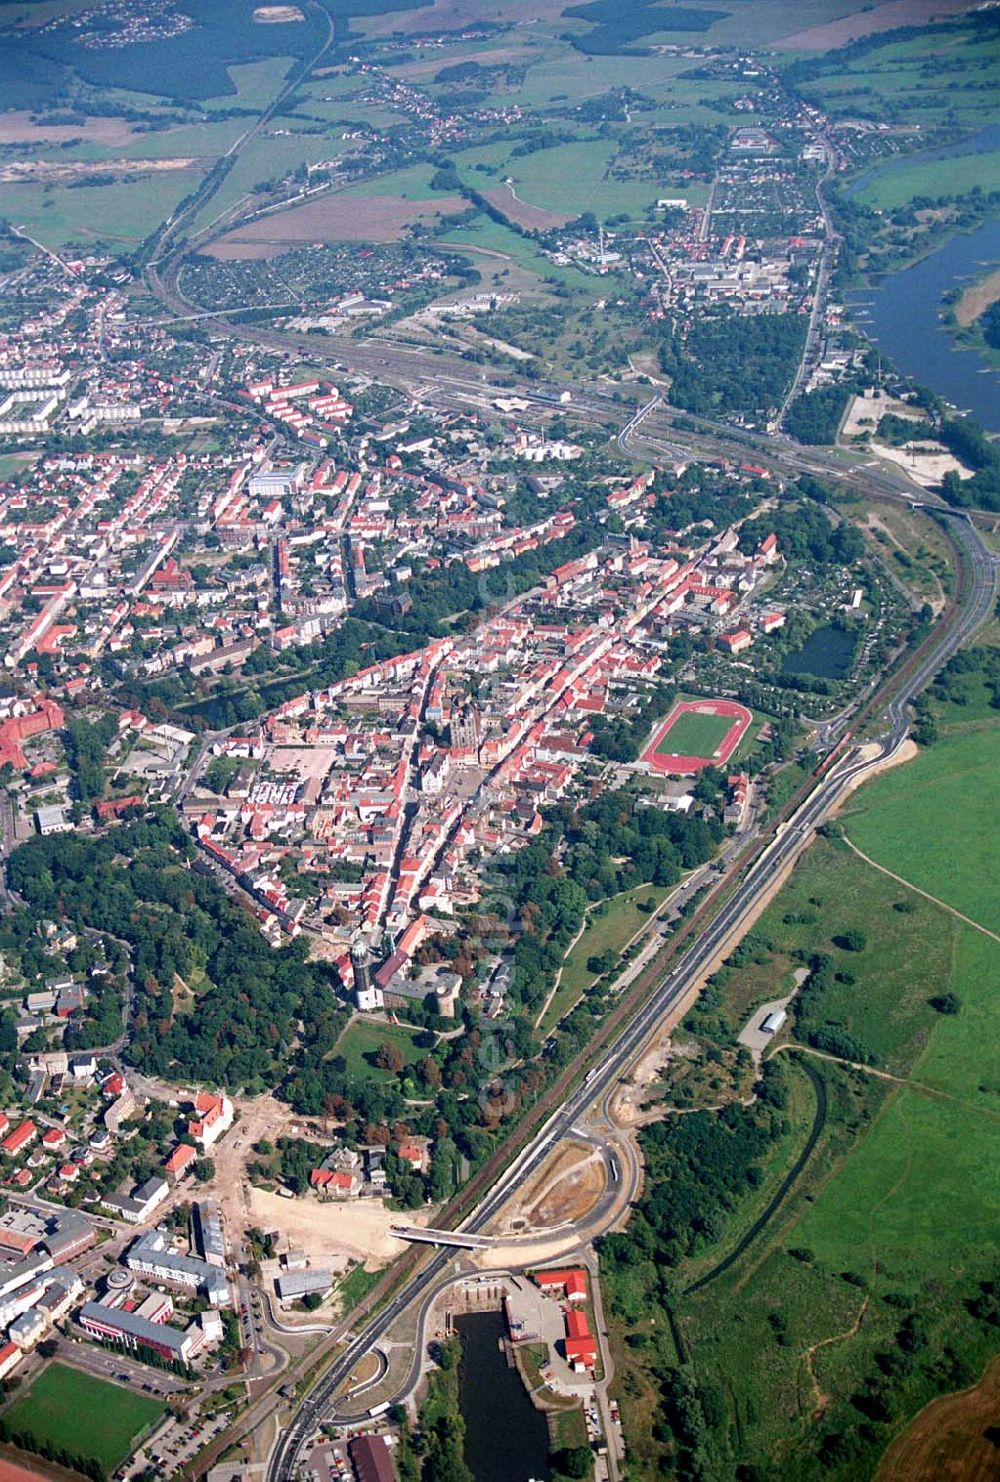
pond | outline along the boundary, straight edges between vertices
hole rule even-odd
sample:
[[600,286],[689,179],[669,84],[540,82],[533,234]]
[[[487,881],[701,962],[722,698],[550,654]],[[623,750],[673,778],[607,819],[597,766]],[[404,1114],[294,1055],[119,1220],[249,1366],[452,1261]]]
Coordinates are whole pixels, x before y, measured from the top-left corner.
[[789,674],[806,674],[825,679],[842,679],[849,670],[856,643],[855,635],[831,623],[815,630],[798,651],[785,655],[781,667],[781,672]]
[[517,1370],[509,1366],[499,1342],[506,1332],[502,1314],[496,1311],[475,1313],[458,1317],[454,1323],[462,1344],[459,1393],[459,1405],[465,1424],[464,1459],[476,1482],[550,1482],[548,1427],[544,1416],[533,1407]]
[[1000,261],[1000,220],[992,220],[967,234],[955,236],[913,266],[884,276],[877,287],[849,297],[848,302],[859,327],[875,341],[898,372],[910,376],[962,411],[970,411],[987,430],[1000,432],[1000,374],[977,349],[958,349],[948,327],[941,321],[944,294],[983,276]]

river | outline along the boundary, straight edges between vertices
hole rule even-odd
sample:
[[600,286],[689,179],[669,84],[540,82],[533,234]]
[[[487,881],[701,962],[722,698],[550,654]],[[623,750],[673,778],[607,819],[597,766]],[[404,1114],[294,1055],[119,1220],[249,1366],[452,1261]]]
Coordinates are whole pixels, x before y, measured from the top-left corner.
[[849,296],[848,303],[855,321],[878,345],[895,369],[927,387],[959,409],[970,411],[987,430],[1000,433],[1000,373],[975,349],[957,348],[949,330],[941,321],[944,294],[982,276],[1000,261],[1000,220],[991,220],[969,233],[955,236],[913,266],[884,276],[877,286]]
[[948,144],[908,153],[874,165],[855,178],[847,187],[847,194],[852,197],[859,195],[871,185],[886,178],[903,169],[914,165],[1000,150],[1000,124],[989,124],[963,139]]
[[462,1345],[459,1403],[465,1426],[464,1459],[476,1482],[550,1482],[548,1425],[543,1415],[533,1407],[517,1370],[509,1366],[499,1343],[505,1332],[502,1313],[497,1311],[466,1314],[454,1320]]

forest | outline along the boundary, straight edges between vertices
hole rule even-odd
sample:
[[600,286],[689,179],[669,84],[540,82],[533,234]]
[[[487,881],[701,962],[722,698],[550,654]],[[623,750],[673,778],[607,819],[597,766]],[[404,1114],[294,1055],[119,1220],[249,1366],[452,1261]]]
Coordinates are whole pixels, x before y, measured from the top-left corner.
[[[637,49],[635,43],[641,43],[646,36],[665,31],[703,32],[716,21],[726,17],[728,11],[692,8],[662,7],[654,0],[585,0],[566,9],[564,16],[589,22],[593,29],[581,34],[574,34],[570,37],[577,49],[589,55],[634,55]],[[648,49],[639,46],[640,55]]]
[[671,379],[670,402],[694,413],[705,416],[739,414],[756,419],[776,410],[787,392],[803,352],[806,330],[804,319],[794,314],[743,316],[728,311],[715,317],[700,317],[665,332],[660,344],[660,367]]

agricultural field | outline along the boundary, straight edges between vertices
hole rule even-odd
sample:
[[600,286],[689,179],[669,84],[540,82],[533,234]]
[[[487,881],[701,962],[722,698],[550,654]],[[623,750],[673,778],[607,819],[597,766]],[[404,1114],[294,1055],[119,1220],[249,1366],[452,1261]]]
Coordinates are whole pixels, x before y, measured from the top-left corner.
[[995,883],[1000,873],[1000,848],[995,813],[986,800],[996,797],[998,766],[997,729],[989,728],[941,740],[904,768],[883,775],[863,790],[845,824],[848,838],[874,860],[994,932],[1000,934],[1000,903]]
[[[365,210],[345,211],[330,196],[267,219],[219,249],[222,257],[278,255],[289,241],[388,241],[437,226],[441,216],[464,209],[457,197],[430,190],[431,159],[445,152],[392,82],[416,85],[430,104],[461,113],[466,90],[477,107],[522,111],[509,125],[478,122],[445,147],[465,181],[527,230],[557,226],[583,212],[645,224],[661,194],[682,193],[696,206],[707,198],[705,169],[686,170],[696,136],[718,138],[728,126],[724,110],[741,92],[736,80],[690,78],[691,58],[676,54],[619,54],[624,43],[669,37],[686,44],[740,21],[740,43],[748,41],[747,18],[707,5],[662,5],[632,0],[624,7],[534,0],[526,6],[494,5],[495,36],[403,52],[392,44],[371,54],[375,69],[363,75],[334,47],[313,74],[301,78],[283,109],[241,151],[220,185],[187,228],[201,232],[227,213],[262,203],[270,191],[305,178],[304,167],[356,155],[366,159],[366,178],[349,188],[349,198],[371,200]],[[271,102],[320,39],[318,10],[300,24],[255,25],[238,0],[224,0],[180,34],[131,48],[82,47],[74,29],[64,26],[44,35],[45,63],[21,22],[68,14],[70,7],[0,8],[0,26],[15,25],[19,81],[4,97],[14,109],[9,127],[21,132],[32,108],[43,110],[30,138],[41,167],[106,166],[121,177],[112,185],[71,192],[65,179],[0,188],[0,211],[52,246],[101,240],[130,249],[157,227]],[[532,243],[492,221],[476,220],[464,236],[486,284],[494,275],[487,253],[500,252],[536,291],[542,278],[583,289],[588,279],[573,269],[553,267]],[[467,23],[466,9],[448,0],[406,11],[401,0],[357,0],[356,28],[374,38],[440,24],[445,33]],[[767,41],[780,31],[780,6],[761,0],[751,24]],[[127,173],[128,162],[190,162],[150,176]],[[72,111],[77,124],[45,124],[45,103]],[[101,100],[135,113],[128,120],[98,116]],[[451,75],[463,61],[479,69],[471,80]],[[620,89],[637,96],[621,113]],[[351,0],[338,1],[337,14],[350,15]],[[542,125],[551,147],[535,148]],[[811,4],[796,19],[812,19]]]
[[[858,112],[899,125],[916,125],[925,133],[947,120],[951,128],[979,129],[1000,118],[1000,103],[995,90],[982,85],[994,73],[1000,54],[1000,43],[988,30],[978,31],[957,24],[876,45],[846,62],[835,50],[820,63],[817,76],[799,82],[800,90],[836,116],[848,116]],[[946,181],[936,193],[952,193]]]
[[195,219],[194,228],[202,231],[224,212],[239,204],[246,204],[258,185],[290,175],[304,164],[313,163],[330,156],[330,141],[321,135],[295,133],[285,136],[276,127],[264,132],[242,151],[219,189],[207,202]]
[[460,211],[465,203],[459,198],[436,197],[425,201],[411,201],[395,195],[366,194],[349,198],[339,193],[325,196],[289,210],[269,216],[228,233],[208,249],[209,254],[221,257],[270,256],[305,244],[351,242],[386,243],[402,239],[413,225],[422,224],[432,227],[439,223],[442,216]]
[[103,242],[129,249],[151,233],[175,208],[179,201],[195,189],[203,174],[202,166],[160,171],[131,180],[124,178],[111,184],[72,189],[34,184],[0,184],[0,215],[12,220],[47,246],[58,247],[70,242],[92,244]]
[[[796,7],[797,27],[790,34],[785,31],[778,33],[778,46],[797,52],[814,52],[839,49],[853,41],[899,28],[924,25],[930,21],[968,10],[963,0],[883,0],[882,4],[858,6],[836,3],[823,8],[814,0],[807,5]],[[759,29],[761,16],[751,33],[761,40],[766,38]],[[766,1],[759,9],[766,14],[774,8]]]
[[153,1424],[165,1410],[163,1404],[60,1363],[54,1363],[45,1368],[26,1393],[2,1414],[11,1435],[32,1436],[36,1442],[84,1459],[97,1461],[110,1475],[134,1449],[135,1440]]
[[[251,109],[264,109],[279,91],[294,61],[293,57],[280,54],[226,67],[231,90],[204,100],[204,106],[210,113],[229,109],[235,106]],[[275,32],[275,42],[280,42],[281,28]]]
[[970,1477],[991,1475],[995,1462],[996,1451],[991,1424],[1000,1408],[1000,1359],[994,1359],[988,1366],[980,1383],[971,1389],[940,1397],[929,1404],[891,1445],[882,1460],[879,1471],[880,1482],[909,1482],[916,1477],[944,1476],[948,1473]]
[[617,178],[615,163],[620,151],[616,139],[582,138],[520,155],[512,153],[516,140],[510,145],[490,146],[457,152],[453,159],[465,182],[485,193],[510,179],[518,198],[529,205],[570,218],[589,210],[605,220],[619,214],[642,217],[666,188],[651,175],[644,179]]
[[939,160],[922,161],[918,158],[892,167],[883,177],[874,179],[855,198],[861,202],[878,210],[893,210],[918,197],[936,198],[940,196],[963,195],[978,187],[985,193],[1000,189],[1000,151],[995,150]]
[[573,267],[563,267],[552,264],[532,242],[481,213],[472,220],[442,233],[438,239],[441,244],[457,251],[467,251],[472,263],[484,276],[495,261],[501,270],[517,268],[530,275],[535,289],[540,288],[542,279],[585,291],[593,303],[601,294],[598,280]]

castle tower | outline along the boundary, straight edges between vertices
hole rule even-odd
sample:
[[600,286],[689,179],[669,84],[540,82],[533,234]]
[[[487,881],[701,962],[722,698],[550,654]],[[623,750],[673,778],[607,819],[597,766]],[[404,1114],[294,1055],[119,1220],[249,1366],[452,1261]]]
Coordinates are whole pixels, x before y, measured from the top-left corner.
[[384,1007],[384,999],[382,991],[373,981],[370,951],[366,937],[359,931],[351,942],[350,954],[354,985],[355,1004],[360,1011],[369,1011]]

